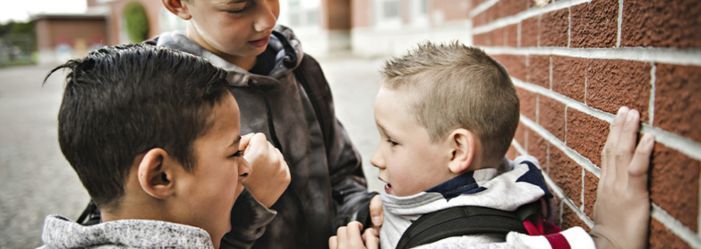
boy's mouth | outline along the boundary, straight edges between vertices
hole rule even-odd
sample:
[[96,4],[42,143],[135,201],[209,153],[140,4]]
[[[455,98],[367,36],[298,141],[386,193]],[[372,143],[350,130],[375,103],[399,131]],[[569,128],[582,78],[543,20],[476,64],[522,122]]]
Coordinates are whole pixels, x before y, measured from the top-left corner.
[[382,182],[385,183],[384,190],[387,194],[392,194],[392,185],[380,177],[377,178]]
[[267,45],[270,38],[270,36],[265,36],[265,37],[260,39],[248,41],[248,44],[255,47],[263,47]]

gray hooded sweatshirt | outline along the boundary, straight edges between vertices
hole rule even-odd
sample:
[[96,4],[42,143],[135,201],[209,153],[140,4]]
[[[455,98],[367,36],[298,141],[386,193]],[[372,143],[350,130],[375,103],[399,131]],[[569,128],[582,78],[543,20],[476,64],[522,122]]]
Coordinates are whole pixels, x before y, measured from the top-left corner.
[[89,226],[83,226],[60,216],[53,215],[46,217],[42,236],[42,240],[45,245],[39,248],[50,249],[87,248],[196,248],[209,249],[214,247],[209,235],[204,229],[191,226],[162,221],[148,220],[124,220],[112,221]]

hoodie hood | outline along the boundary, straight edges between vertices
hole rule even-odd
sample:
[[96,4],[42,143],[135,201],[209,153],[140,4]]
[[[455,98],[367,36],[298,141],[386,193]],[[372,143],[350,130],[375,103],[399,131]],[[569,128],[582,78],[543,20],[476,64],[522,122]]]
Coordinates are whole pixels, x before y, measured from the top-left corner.
[[[507,211],[513,211],[521,206],[535,201],[545,196],[549,196],[545,182],[541,172],[537,165],[537,159],[529,156],[521,156],[512,161],[505,160],[499,168],[488,168],[471,171],[447,181],[426,191],[409,196],[397,196],[384,193],[380,195],[384,205],[384,222],[380,232],[382,248],[395,248],[403,233],[407,230],[411,223],[422,215],[457,206],[478,206]],[[478,243],[497,242],[487,237],[472,241]]]
[[409,196],[396,196],[383,193],[381,195],[386,212],[396,215],[420,215],[456,206],[479,206],[508,211],[512,211],[525,204],[530,203],[546,195],[550,195],[547,191],[541,172],[536,165],[537,159],[530,157],[522,156],[513,161],[506,160],[499,168],[487,168],[468,172],[425,191]]
[[185,33],[178,31],[163,33],[157,39],[157,46],[162,46],[200,56],[206,59],[211,63],[232,73],[229,74],[229,82],[233,85],[239,87],[245,87],[251,84],[256,84],[257,81],[251,82],[250,77],[271,77],[278,80],[283,78],[300,65],[304,55],[300,42],[297,38],[292,30],[282,25],[277,25],[272,32],[268,45],[275,55],[275,62],[273,67],[268,75],[257,75],[249,73],[248,71],[225,60],[202,47],[198,44],[187,37]]
[[191,226],[162,221],[148,220],[120,220],[107,222],[89,226],[84,226],[57,215],[51,215],[46,218],[42,235],[42,239],[44,243],[44,248],[92,248],[99,247],[122,248],[201,248],[208,249],[213,247],[209,234],[203,229]]

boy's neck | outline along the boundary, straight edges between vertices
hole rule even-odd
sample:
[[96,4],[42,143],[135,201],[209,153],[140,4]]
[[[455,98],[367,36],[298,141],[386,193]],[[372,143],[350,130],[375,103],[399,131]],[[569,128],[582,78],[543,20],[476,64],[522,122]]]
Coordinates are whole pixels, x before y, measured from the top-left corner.
[[255,65],[257,60],[257,56],[249,57],[239,57],[222,54],[218,54],[216,55],[222,58],[228,62],[233,64],[247,71],[250,71]]
[[493,168],[498,169],[502,168],[502,167],[504,163],[504,158],[498,158],[500,159],[496,159],[484,160],[485,161],[480,160],[472,165],[472,167],[468,170],[473,171],[481,169]]
[[163,212],[163,207],[158,207],[148,204],[125,201],[120,203],[117,207],[100,208],[101,218],[103,222],[119,220],[133,219],[156,220],[175,222],[168,217],[167,212]]
[[230,63],[235,65],[247,71],[249,71],[254,67],[256,62],[257,56],[252,56],[244,57],[231,55],[220,51],[216,49],[204,40],[194,29],[194,27],[188,26],[186,29],[186,35],[189,39],[193,41],[208,51],[216,55]]

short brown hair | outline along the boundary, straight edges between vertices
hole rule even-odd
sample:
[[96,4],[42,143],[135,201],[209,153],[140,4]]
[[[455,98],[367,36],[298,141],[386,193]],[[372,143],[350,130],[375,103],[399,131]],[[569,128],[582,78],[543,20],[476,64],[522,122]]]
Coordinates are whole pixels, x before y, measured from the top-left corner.
[[228,92],[228,84],[225,71],[214,66],[202,58],[175,50],[144,44],[130,44],[102,48],[90,52],[85,58],[72,60],[52,70],[50,74],[59,69],[69,69],[64,94],[58,117],[58,137],[61,150],[94,201],[100,207],[116,207],[124,194],[126,179],[136,157],[152,148],[163,148],[189,171],[196,167],[193,144],[196,139],[206,133],[211,126],[210,116],[213,108]]
[[384,87],[393,89],[409,87],[417,93],[413,111],[419,123],[427,129],[432,141],[445,137],[454,129],[464,128],[478,135],[483,145],[484,160],[494,160],[503,157],[508,149],[513,138],[519,119],[519,101],[512,83],[505,69],[481,50],[454,42],[447,44],[434,44],[427,41],[405,55],[388,60],[382,70]]

